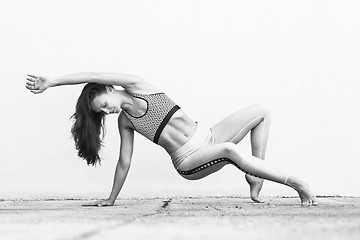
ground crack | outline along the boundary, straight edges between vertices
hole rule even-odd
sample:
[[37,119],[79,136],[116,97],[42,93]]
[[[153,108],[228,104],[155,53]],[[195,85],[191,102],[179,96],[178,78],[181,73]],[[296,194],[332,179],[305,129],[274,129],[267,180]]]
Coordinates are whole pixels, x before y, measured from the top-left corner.
[[171,198],[168,199],[163,201],[163,205],[161,206],[160,211],[163,211],[167,209],[165,208],[167,208],[169,204],[172,200]]
[[87,239],[93,236],[105,231],[114,229],[120,226],[122,226],[130,224],[140,219],[150,217],[163,213],[164,211],[166,212],[170,202],[172,201],[172,198],[168,198],[167,200],[164,200],[162,206],[154,212],[140,215],[128,220],[127,222],[123,222],[119,224],[118,223],[108,227],[109,228],[103,229],[97,229],[84,233],[79,236],[72,238],[72,240],[82,240]]
[[221,209],[210,204],[209,205],[210,207],[216,210],[222,214],[223,215],[229,214],[227,212]]

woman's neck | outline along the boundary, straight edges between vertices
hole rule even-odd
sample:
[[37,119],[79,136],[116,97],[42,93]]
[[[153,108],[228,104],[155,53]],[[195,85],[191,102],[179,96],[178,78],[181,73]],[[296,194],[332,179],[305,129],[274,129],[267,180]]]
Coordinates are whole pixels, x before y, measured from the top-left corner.
[[120,105],[121,109],[126,111],[134,108],[134,101],[132,97],[124,90],[116,90],[119,95],[120,99]]

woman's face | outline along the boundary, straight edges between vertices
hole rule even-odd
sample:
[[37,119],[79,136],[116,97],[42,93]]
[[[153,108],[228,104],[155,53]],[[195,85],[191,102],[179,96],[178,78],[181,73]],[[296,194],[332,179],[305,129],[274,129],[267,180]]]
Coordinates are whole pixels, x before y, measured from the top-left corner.
[[96,112],[102,112],[106,114],[106,115],[114,113],[119,113],[120,111],[120,101],[119,97],[116,93],[116,91],[112,88],[108,88],[107,91],[99,95],[94,98],[91,104],[91,109]]

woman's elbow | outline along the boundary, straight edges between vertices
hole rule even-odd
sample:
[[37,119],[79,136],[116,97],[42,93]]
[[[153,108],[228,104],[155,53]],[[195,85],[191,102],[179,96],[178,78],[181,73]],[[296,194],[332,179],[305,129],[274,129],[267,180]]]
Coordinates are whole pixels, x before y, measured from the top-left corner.
[[146,81],[139,75],[135,75],[131,74],[132,75],[128,75],[131,76],[132,79],[134,83],[142,83]]
[[89,82],[94,83],[99,82],[101,78],[101,74],[96,72],[88,72],[87,75],[88,73]]

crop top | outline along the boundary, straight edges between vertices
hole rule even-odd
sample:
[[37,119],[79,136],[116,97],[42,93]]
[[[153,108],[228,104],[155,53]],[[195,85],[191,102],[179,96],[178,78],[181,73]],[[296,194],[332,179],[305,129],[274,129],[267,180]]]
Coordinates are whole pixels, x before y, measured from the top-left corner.
[[147,103],[147,108],[145,112],[142,116],[137,117],[132,115],[126,111],[124,111],[126,115],[134,127],[135,130],[150,140],[157,144],[159,140],[160,135],[168,122],[175,112],[181,108],[173,102],[165,93],[144,94],[136,93],[128,93],[133,97],[145,100]]

